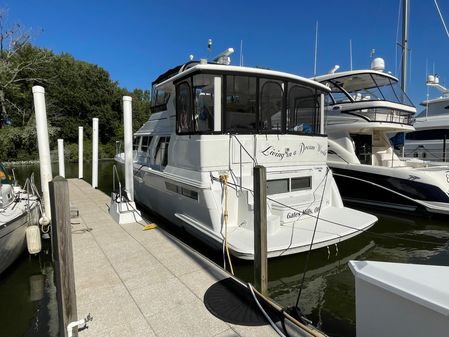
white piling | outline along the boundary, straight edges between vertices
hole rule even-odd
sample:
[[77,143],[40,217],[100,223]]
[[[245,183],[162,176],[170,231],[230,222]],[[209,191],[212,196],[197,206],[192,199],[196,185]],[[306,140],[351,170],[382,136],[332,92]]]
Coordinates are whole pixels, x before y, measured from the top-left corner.
[[64,155],[64,141],[63,139],[59,139],[57,140],[58,144],[58,156],[59,172],[59,176],[64,177],[65,179],[65,174]]
[[37,135],[40,166],[41,187],[43,196],[45,215],[47,218],[51,218],[51,210],[49,198],[49,187],[48,183],[52,180],[52,173],[48,133],[47,117],[46,113],[45,98],[45,89],[40,86],[33,86],[32,90],[33,94],[35,111],[36,125]]
[[81,125],[79,128],[79,134],[78,141],[79,145],[78,162],[78,178],[81,179],[83,178],[83,128]]
[[124,125],[124,144],[125,166],[125,188],[128,194],[130,201],[134,201],[134,195],[133,172],[133,141],[132,118],[132,97],[127,96],[123,96],[123,103]]
[[92,187],[97,189],[98,185],[98,122],[99,122],[98,118],[93,118],[92,135]]

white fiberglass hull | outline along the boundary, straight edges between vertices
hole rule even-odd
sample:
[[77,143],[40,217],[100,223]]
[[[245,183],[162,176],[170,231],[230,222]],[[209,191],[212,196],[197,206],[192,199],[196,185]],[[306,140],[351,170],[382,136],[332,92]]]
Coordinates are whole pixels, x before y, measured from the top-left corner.
[[20,200],[12,210],[12,205],[0,213],[0,274],[14,262],[20,255],[24,251],[26,244],[25,230],[29,224],[37,224],[38,222],[40,212],[37,201],[30,201],[30,210],[28,213],[26,209],[27,201],[25,200]]
[[[183,177],[165,174],[140,165],[135,164],[134,186],[135,190],[135,200],[149,209],[167,219],[171,223],[184,228],[215,249],[222,249],[225,232],[223,220],[222,185],[218,182],[213,182],[212,185],[196,183]],[[378,219],[374,216],[339,205],[333,206],[328,204],[318,213],[314,212],[300,215],[292,209],[283,209],[283,222],[273,227],[272,223],[279,220],[272,208],[268,218],[268,229],[267,238],[268,258],[285,255],[294,254],[335,244],[350,238],[370,228]],[[253,210],[248,199],[248,193],[228,186],[229,201],[229,216],[231,220],[228,226],[228,245],[232,254],[242,259],[254,259],[254,232],[252,226]],[[198,194],[198,200],[186,197],[178,193],[172,193],[166,189],[167,183],[179,186],[186,190],[193,191]],[[321,202],[318,200],[306,201],[306,206],[297,206],[301,209],[316,209]],[[330,188],[338,195],[338,191],[331,175],[329,179]],[[288,218],[295,218],[295,221],[288,221]],[[239,216],[234,215],[239,212]]]

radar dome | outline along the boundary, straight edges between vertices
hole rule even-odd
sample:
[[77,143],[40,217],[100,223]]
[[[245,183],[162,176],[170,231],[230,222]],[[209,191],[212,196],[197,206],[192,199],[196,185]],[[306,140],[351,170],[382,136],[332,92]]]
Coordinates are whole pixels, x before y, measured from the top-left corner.
[[378,57],[378,58],[373,59],[371,63],[371,69],[377,71],[383,72],[385,68],[385,62],[383,58]]
[[433,75],[428,75],[427,78],[427,83],[434,83],[435,81],[435,76]]

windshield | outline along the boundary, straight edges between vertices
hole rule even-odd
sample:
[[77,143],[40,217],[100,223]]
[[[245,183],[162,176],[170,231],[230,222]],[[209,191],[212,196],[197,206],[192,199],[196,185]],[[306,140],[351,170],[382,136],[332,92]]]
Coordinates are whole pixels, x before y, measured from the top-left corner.
[[327,85],[331,90],[331,96],[335,104],[363,101],[381,100],[413,106],[410,100],[400,87],[398,82],[390,77],[379,74],[365,73],[361,74],[360,73],[341,77],[325,81],[323,84]]

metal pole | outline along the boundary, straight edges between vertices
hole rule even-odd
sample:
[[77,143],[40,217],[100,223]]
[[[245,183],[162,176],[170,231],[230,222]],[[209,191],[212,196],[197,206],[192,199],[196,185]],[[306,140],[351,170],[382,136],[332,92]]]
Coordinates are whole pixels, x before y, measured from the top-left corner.
[[325,130],[324,115],[324,94],[321,94],[320,97],[320,134],[325,134]]
[[254,189],[254,280],[255,288],[260,291],[263,295],[267,295],[268,270],[267,261],[267,219],[266,186],[266,168],[257,164],[253,169]]
[[47,117],[46,113],[45,98],[45,89],[40,86],[33,86],[32,90],[33,94],[35,111],[36,125],[40,167],[41,187],[43,196],[45,215],[46,217],[50,218],[51,214],[51,208],[50,204],[48,183],[52,180],[52,173],[48,134]]
[[132,97],[127,96],[123,96],[124,132],[124,138],[125,172],[125,188],[128,194],[129,201],[134,201],[134,195],[133,172],[133,141],[132,118]]
[[404,92],[406,92],[407,80],[407,63],[408,41],[408,30],[409,8],[409,0],[403,0],[403,11],[402,15],[403,19],[402,36],[402,56],[401,83],[401,87]]
[[78,178],[81,179],[83,178],[83,128],[81,125],[79,128],[78,142],[79,144],[78,163]]
[[64,156],[64,141],[63,139],[59,139],[57,140],[58,146],[58,156],[59,172],[59,176],[65,177],[65,173]]
[[99,122],[98,118],[93,118],[92,137],[92,152],[93,150],[92,157],[92,187],[97,189],[98,185],[98,122]]
[[446,162],[446,134],[444,134],[443,145],[443,161]]

